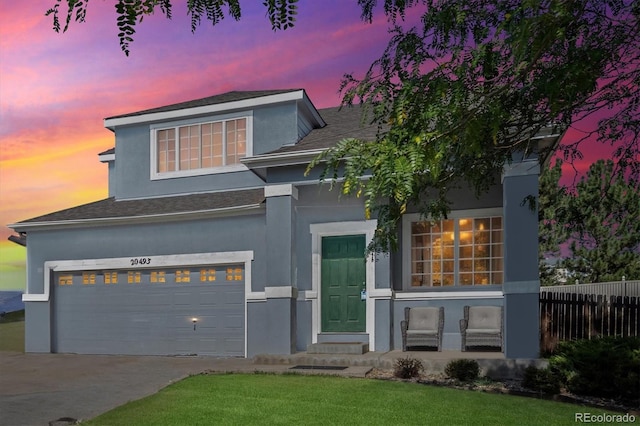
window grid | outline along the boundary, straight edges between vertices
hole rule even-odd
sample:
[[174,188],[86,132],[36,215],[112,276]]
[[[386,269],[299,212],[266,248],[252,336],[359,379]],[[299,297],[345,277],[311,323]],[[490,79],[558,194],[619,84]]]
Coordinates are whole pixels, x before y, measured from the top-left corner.
[[150,282],[153,283],[162,283],[166,282],[165,275],[165,271],[152,271],[150,275]]
[[502,219],[498,216],[488,218],[478,218],[460,219],[459,224],[460,232],[459,255],[460,285],[477,285],[502,284],[503,269],[502,250]]
[[58,284],[61,286],[65,286],[65,285],[69,286],[73,284],[73,275],[69,274],[64,274],[66,275],[60,275],[58,278]]
[[156,167],[158,173],[162,173],[219,167],[230,165],[239,164],[241,159],[247,154],[247,118],[240,118],[230,120],[175,127],[175,128],[156,130]]
[[226,269],[226,280],[229,281],[242,281],[243,277],[242,276],[242,268],[240,267],[232,268],[234,267],[230,267]]
[[136,284],[141,282],[141,272],[137,271],[128,271],[127,282],[130,284]]
[[439,221],[423,221],[411,223],[411,287],[437,287],[459,285],[465,286],[499,284],[503,284],[503,259],[502,218],[498,216],[492,217],[449,219]]
[[110,271],[106,272],[103,272],[103,281],[105,285],[116,284],[118,281],[118,273],[115,271]]
[[186,269],[184,270],[177,270],[175,273],[175,282],[180,283],[185,283],[190,282],[190,270]]
[[200,281],[203,282],[209,282],[216,281],[216,270],[214,269],[201,269],[200,272]]
[[96,274],[93,272],[83,272],[82,277],[82,284],[85,285],[94,285],[96,280]]

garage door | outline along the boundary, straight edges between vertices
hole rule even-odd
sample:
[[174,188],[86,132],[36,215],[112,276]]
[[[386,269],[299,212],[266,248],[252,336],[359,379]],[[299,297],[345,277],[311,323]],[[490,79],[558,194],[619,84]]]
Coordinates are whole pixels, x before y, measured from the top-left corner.
[[244,276],[243,265],[211,266],[155,269],[61,272],[54,273],[52,351],[62,353],[185,355],[244,356],[245,339]]

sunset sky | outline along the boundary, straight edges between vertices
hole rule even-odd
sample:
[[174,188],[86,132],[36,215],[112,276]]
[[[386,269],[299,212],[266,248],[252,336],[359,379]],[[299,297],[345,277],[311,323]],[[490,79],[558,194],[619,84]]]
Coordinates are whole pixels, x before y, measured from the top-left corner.
[[[47,213],[107,197],[107,166],[99,162],[96,154],[114,146],[113,133],[103,128],[103,118],[235,90],[304,88],[315,105],[320,108],[339,105],[338,89],[342,74],[349,72],[361,76],[373,60],[380,56],[388,40],[387,23],[380,10],[372,24],[362,23],[356,0],[300,0],[296,26],[286,31],[272,32],[262,1],[243,1],[243,18],[238,22],[228,18],[214,28],[206,21],[192,35],[185,1],[174,1],[173,19],[169,21],[160,14],[146,18],[137,27],[129,58],[121,52],[117,36],[116,15],[112,1],[90,2],[85,24],[73,24],[66,34],[53,33],[51,19],[43,13],[55,4],[55,0],[2,1],[0,12],[0,290],[10,288],[23,289],[25,249],[6,240],[13,233],[6,225]],[[583,163],[588,164],[603,155],[593,149]],[[420,14],[419,8],[408,15],[409,21]],[[578,133],[572,129],[567,138],[577,137]]]

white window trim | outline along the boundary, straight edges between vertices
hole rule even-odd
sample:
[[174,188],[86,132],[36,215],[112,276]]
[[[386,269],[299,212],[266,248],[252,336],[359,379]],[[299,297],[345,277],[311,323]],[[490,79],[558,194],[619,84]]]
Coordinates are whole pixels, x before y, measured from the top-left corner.
[[[246,147],[245,158],[253,156],[253,115],[252,111],[246,111],[241,113],[229,114],[211,117],[154,124],[150,126],[150,180],[161,180],[175,178],[207,175],[234,172],[250,170],[249,168],[241,163],[231,165],[208,168],[204,168],[185,170],[179,170],[168,172],[158,172],[157,157],[158,156],[156,134],[160,130],[192,125],[226,121],[245,118],[246,120]],[[179,139],[178,132],[176,132],[176,155],[179,155]],[[177,165],[180,158],[176,158]]]
[[[402,292],[435,292],[447,289],[475,289],[486,288],[486,286],[474,285],[476,286],[463,286],[456,283],[450,287],[411,287],[411,223],[419,221],[430,220],[416,213],[417,214],[407,214],[402,217]],[[450,212],[447,216],[448,219],[471,218],[498,216],[502,217],[503,221],[503,251],[504,249],[504,212],[502,208],[485,208],[479,209],[458,210]],[[454,258],[457,263],[459,257],[456,252]],[[490,285],[491,289],[497,286]],[[504,250],[503,252],[503,263],[504,261]],[[398,296],[396,294],[396,298],[403,298]]]

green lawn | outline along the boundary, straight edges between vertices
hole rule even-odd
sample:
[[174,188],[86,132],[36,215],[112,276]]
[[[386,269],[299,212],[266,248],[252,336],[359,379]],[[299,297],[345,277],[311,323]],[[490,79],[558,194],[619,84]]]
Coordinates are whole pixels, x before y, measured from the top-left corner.
[[0,319],[0,351],[7,351],[24,352],[25,339],[24,338],[24,310],[16,312],[13,312],[5,315],[5,317]]
[[604,413],[604,411],[572,405],[528,398],[459,390],[401,382],[321,376],[250,374],[196,375],[169,386],[155,395],[126,404],[83,424],[90,425],[208,425],[229,424],[233,425],[262,424],[326,425],[333,424],[400,425],[404,424],[465,425],[574,425],[576,412]]

